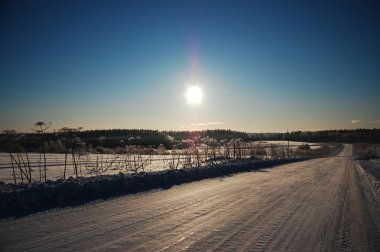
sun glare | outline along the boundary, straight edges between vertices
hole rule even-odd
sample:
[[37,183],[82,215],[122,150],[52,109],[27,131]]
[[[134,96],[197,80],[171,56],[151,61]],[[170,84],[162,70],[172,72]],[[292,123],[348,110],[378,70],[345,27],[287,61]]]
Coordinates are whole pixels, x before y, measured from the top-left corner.
[[201,88],[197,86],[192,86],[187,89],[186,96],[187,102],[191,104],[199,104],[202,100],[203,94]]

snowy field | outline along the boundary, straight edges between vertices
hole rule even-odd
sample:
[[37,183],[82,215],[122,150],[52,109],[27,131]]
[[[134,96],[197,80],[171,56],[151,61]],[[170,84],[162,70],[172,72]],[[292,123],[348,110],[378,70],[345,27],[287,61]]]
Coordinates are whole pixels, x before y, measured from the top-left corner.
[[[86,155],[76,155],[76,161],[79,176],[93,176],[101,173],[104,174],[116,174],[120,172],[128,173],[129,172],[133,172],[125,166],[126,159],[125,155],[90,154]],[[47,180],[54,180],[63,178],[65,165],[65,154],[47,153],[46,156],[46,168]],[[153,155],[155,156],[142,155],[140,166],[144,161],[144,172],[157,171],[168,169],[169,156],[165,155]],[[11,159],[8,153],[0,153],[0,181],[7,183],[13,183],[14,180],[13,176]],[[38,182],[40,179],[40,172],[43,179],[44,173],[43,169],[44,165],[43,155],[40,160],[40,153],[28,153],[28,158],[32,168],[32,178]],[[66,164],[66,178],[71,176],[75,177],[74,168],[74,163],[71,155],[68,154]],[[28,162],[25,154],[22,154],[22,158],[26,164]],[[17,174],[19,174],[17,165],[13,164]],[[133,158],[137,159],[137,157],[131,157],[133,162]],[[16,160],[18,155],[14,154],[16,158]],[[19,175],[17,180],[21,179]],[[102,166],[103,168],[103,172],[101,172]]]
[[[137,155],[115,154],[96,154],[76,155],[74,160],[71,154],[68,155],[65,163],[65,154],[46,153],[46,180],[56,180],[64,177],[65,164],[66,162],[66,172],[65,177],[75,177],[75,163],[77,167],[78,175],[86,177],[102,174],[116,174],[120,172],[127,173],[146,171],[144,172],[159,171],[170,169],[170,163],[178,163],[178,157],[173,158],[171,155]],[[16,161],[23,167],[27,166],[32,168],[31,174],[32,180],[39,181],[44,181],[44,157],[39,153],[17,154],[13,154]],[[16,162],[11,159],[9,153],[0,153],[0,182],[13,183],[14,179],[12,167],[12,161],[16,176],[17,182],[21,182],[20,172]],[[254,142],[264,148],[274,145],[287,147],[288,141],[266,141],[264,142]],[[311,149],[317,148],[321,145],[301,142],[289,142],[291,148],[294,149],[303,144],[309,144]],[[183,168],[180,163],[177,168]],[[184,157],[181,157],[182,161]]]
[[[302,145],[309,145],[311,149],[315,149],[320,147],[322,145],[317,143],[302,142],[290,141],[289,140],[289,145],[294,148],[299,146]],[[288,141],[263,141],[262,144],[271,144],[278,145],[287,146],[288,142]]]

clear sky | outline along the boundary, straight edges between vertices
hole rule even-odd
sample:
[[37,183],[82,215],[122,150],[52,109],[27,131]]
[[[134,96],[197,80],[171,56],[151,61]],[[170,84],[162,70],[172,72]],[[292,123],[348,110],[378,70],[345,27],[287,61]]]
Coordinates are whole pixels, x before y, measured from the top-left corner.
[[[81,126],[86,129],[109,128],[137,128],[167,130],[208,129],[219,128],[255,132],[267,132],[293,130],[314,130],[344,128],[380,128],[380,4],[376,1],[284,1],[263,0],[237,1],[183,1],[179,0],[131,1],[18,1],[1,1],[0,18],[0,130],[11,129],[26,131],[37,121],[53,122],[52,129]],[[186,99],[186,89],[195,84],[203,90],[203,98],[200,104],[191,104]]]

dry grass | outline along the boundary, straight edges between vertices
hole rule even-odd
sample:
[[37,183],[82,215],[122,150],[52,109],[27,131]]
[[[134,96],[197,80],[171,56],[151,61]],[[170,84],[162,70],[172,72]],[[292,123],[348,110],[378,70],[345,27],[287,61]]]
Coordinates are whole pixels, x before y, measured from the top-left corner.
[[380,144],[373,144],[365,143],[361,143],[359,144],[355,144],[354,147],[354,155],[358,157],[359,158],[363,159],[376,158],[380,158]]

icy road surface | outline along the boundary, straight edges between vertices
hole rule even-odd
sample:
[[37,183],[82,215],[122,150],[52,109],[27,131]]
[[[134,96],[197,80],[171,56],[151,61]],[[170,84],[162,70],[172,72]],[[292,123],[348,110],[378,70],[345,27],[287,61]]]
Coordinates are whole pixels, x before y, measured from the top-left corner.
[[229,177],[205,180],[174,187],[170,189],[152,191],[89,204],[74,208],[58,209],[16,219],[0,220],[0,251],[23,251],[27,250],[46,251],[66,250],[77,251],[107,251],[111,250],[130,251],[178,251],[182,250],[249,251],[377,251],[380,247],[380,208],[379,199],[359,167],[354,166],[351,160],[352,146],[346,146],[338,156],[289,164],[254,172],[243,173]]

